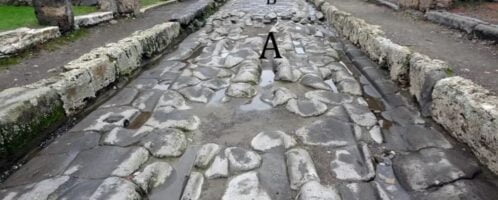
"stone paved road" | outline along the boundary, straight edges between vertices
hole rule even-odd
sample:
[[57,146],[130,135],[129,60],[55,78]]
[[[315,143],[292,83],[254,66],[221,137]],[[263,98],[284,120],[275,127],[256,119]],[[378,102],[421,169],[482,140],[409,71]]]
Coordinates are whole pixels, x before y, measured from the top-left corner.
[[[232,0],[208,20],[207,26],[186,38],[173,53],[168,55],[125,87],[116,95],[39,153],[1,185],[0,196],[4,199],[219,199],[227,200],[264,199],[286,200],[387,199],[498,199],[497,178],[481,167],[467,150],[455,142],[429,120],[422,119],[409,101],[399,95],[399,89],[387,80],[387,75],[375,68],[363,69],[365,75],[357,73],[344,56],[343,48],[334,31],[321,20],[324,15],[302,0],[279,0],[276,5],[266,5],[264,1]],[[258,59],[269,30],[274,31],[283,58],[263,60]],[[374,89],[370,81],[374,81],[383,88]]]

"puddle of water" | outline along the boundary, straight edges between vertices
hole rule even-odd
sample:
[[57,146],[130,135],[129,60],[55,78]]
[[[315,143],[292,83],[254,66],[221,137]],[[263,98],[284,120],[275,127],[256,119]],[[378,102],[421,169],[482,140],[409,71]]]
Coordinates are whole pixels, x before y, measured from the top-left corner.
[[329,85],[331,89],[334,93],[338,93],[337,87],[336,86],[332,80],[333,79],[327,79],[329,80],[325,80],[324,82]]
[[262,87],[270,85],[274,83],[274,81],[275,73],[270,69],[265,69],[264,71],[263,69],[261,76],[261,80],[259,84]]
[[129,129],[137,129],[143,126],[148,119],[149,119],[152,114],[151,112],[142,112],[126,127]]
[[261,100],[261,92],[259,92],[259,94],[254,97],[253,98],[250,103],[246,104],[240,106],[239,109],[245,111],[258,111],[267,110],[272,108],[273,107],[266,103]]

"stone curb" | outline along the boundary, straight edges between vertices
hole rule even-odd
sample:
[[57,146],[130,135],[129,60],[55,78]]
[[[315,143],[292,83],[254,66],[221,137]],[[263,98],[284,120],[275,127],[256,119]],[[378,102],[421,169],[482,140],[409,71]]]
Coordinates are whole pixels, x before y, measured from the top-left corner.
[[[70,117],[77,115],[88,105],[90,100],[95,98],[107,88],[121,79],[129,76],[160,54],[179,37],[182,30],[180,23],[176,22],[167,22],[155,26],[149,29],[135,32],[130,36],[119,41],[93,50],[70,62],[63,66],[64,72],[60,74],[25,86],[6,89],[0,92],[0,167],[22,156],[34,145],[44,138],[47,131],[56,128]],[[203,10],[191,10],[194,14],[208,12],[207,7],[197,7]]]
[[464,31],[468,34],[474,35],[482,39],[498,41],[498,25],[489,24],[489,23],[473,18],[456,14],[443,11],[429,11],[425,13],[425,18],[430,21],[452,28]]
[[[498,151],[498,98],[492,95],[486,90],[469,80],[459,77],[450,77],[451,69],[444,61],[432,59],[428,56],[413,51],[407,47],[399,45],[386,38],[379,26],[368,24],[364,20],[357,18],[346,12],[341,11],[329,3],[322,0],[311,0],[312,3],[324,13],[328,22],[342,35],[365,52],[367,56],[389,72],[390,78],[402,86],[409,87],[410,94],[418,101],[423,116],[430,116],[456,138],[470,146],[481,162],[488,166],[494,173],[498,174],[498,159],[496,155]],[[464,23],[459,25],[465,27]],[[351,54],[356,52],[345,52]]]
[[55,38],[61,37],[61,34],[58,27],[54,26],[49,26],[51,27],[47,27],[36,29],[32,29],[24,27],[9,31],[1,32],[0,35],[0,58],[8,57],[21,51]]
[[145,7],[140,9],[140,13],[144,13],[152,9],[153,9],[166,5],[173,3],[175,3],[178,1],[176,0],[169,0],[167,1],[166,1],[158,3],[151,5]]

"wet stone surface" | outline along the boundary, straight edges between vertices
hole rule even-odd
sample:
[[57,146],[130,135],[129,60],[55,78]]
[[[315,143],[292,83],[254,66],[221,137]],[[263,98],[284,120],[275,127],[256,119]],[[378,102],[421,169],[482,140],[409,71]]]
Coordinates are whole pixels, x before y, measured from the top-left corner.
[[[330,16],[325,10],[317,11],[311,4],[322,5],[323,1],[281,0],[269,5],[264,1],[229,0],[219,10],[205,20],[205,26],[188,36],[168,54],[149,66],[115,95],[85,117],[73,127],[35,154],[0,186],[0,199],[152,199],[195,200],[199,199],[248,200],[290,200],[343,200],[467,199],[498,200],[498,178],[479,165],[469,151],[449,137],[445,131],[422,118],[414,105],[397,93],[404,91],[389,82],[389,75],[380,69],[365,69],[383,91],[379,91],[343,57],[343,45],[334,28],[324,19]],[[274,33],[282,58],[274,58],[274,50],[266,50],[266,59],[259,59],[270,29]],[[194,16],[189,8],[182,19]],[[199,5],[214,4],[209,0],[200,0]]]

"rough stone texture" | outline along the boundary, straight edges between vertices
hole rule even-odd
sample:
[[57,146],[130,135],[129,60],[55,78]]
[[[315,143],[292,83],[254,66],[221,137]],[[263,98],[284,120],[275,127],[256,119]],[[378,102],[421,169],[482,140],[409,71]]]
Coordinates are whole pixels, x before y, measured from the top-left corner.
[[43,180],[39,182],[18,187],[16,187],[13,189],[5,191],[0,190],[0,195],[3,199],[7,200],[11,199],[26,200],[41,200],[48,199],[48,197],[71,178],[68,176],[62,176]]
[[74,25],[74,16],[72,8],[71,1],[69,0],[37,0],[33,2],[33,6],[35,10],[35,14],[37,18],[40,25],[57,26],[59,27],[61,32],[67,32],[73,29]]
[[251,147],[256,150],[259,151],[265,152],[271,150],[275,148],[280,148],[282,147],[286,149],[290,148],[296,145],[296,142],[293,137],[288,135],[285,133],[281,131],[272,131],[270,132],[262,132],[257,135],[252,139],[251,143]]
[[452,77],[441,80],[437,82],[432,95],[433,100],[432,113],[433,118],[450,132],[454,137],[470,146],[475,155],[494,172],[498,174],[498,157],[496,156],[498,152],[498,137],[497,133],[498,127],[498,98],[492,95],[485,89],[473,83],[469,80],[459,77]]
[[315,181],[311,181],[303,185],[301,188],[299,196],[299,200],[341,200],[341,198],[339,194],[335,188],[324,186],[319,183],[319,182]]
[[434,86],[436,82],[448,76],[448,73],[450,69],[446,63],[442,61],[438,60],[432,60],[427,56],[417,53],[413,53],[410,59],[410,93],[415,96],[415,97],[419,103],[421,109],[421,113],[425,116],[430,116],[431,112],[432,98],[432,93]]
[[358,147],[354,146],[349,146],[343,149],[336,150],[332,157],[332,160],[330,164],[333,177],[339,180],[348,181],[368,181],[374,178],[375,174],[374,168],[368,147],[366,144],[363,144]]
[[261,162],[261,158],[258,154],[253,151],[247,150],[243,148],[237,147],[231,147],[226,149],[225,150],[225,154],[227,157],[229,161],[229,165],[230,171],[232,174],[240,172],[248,171],[256,168],[260,166]]
[[88,14],[86,15],[76,16],[75,19],[75,25],[81,27],[93,26],[98,24],[106,22],[112,20],[114,17],[112,12],[97,12],[95,13]]
[[434,148],[426,148],[428,149],[423,149],[418,152],[398,156],[393,161],[394,172],[404,187],[411,190],[423,190],[433,186],[438,186],[444,184],[449,183],[461,178],[472,178],[479,170],[478,163],[468,156],[454,150],[445,150]]
[[0,58],[7,57],[14,55],[33,46],[41,44],[45,42],[54,38],[60,37],[59,27],[53,26],[42,28],[36,29],[24,28],[20,28],[10,31],[0,32]]
[[353,133],[352,127],[348,124],[334,119],[322,119],[315,121],[309,125],[301,128],[296,131],[296,135],[301,138],[301,139],[304,144],[311,145],[325,146],[340,147],[355,144],[355,139]]
[[240,98],[249,98],[253,97],[257,94],[257,90],[256,87],[248,83],[232,83],[228,88],[226,91],[226,95],[228,96]]
[[106,178],[102,183],[96,190],[89,199],[102,200],[106,199],[109,200],[137,200],[141,198],[141,195],[139,194],[137,186],[130,181],[122,178],[114,177]]
[[183,154],[184,150],[186,149],[187,143],[186,138],[182,131],[175,129],[156,129],[147,134],[141,141],[141,143],[144,147],[150,151],[152,155],[159,158],[168,157],[177,157]]
[[[285,200],[292,199],[291,190],[289,185],[289,181],[284,153],[284,149],[280,147],[262,155],[263,160],[261,166],[258,170],[258,175],[260,182],[262,186],[270,196],[274,200]],[[283,184],[274,184],[276,183],[285,183]]]
[[132,180],[133,180],[133,182],[140,186],[143,191],[148,192],[152,189],[166,182],[168,179],[172,174],[174,170],[168,163],[164,162],[156,162],[149,164],[142,170],[136,173]]
[[200,199],[202,190],[202,188],[204,181],[204,177],[202,173],[196,172],[192,172],[187,183],[183,192],[183,194],[180,200],[196,200]]
[[307,99],[289,99],[286,105],[286,109],[291,112],[301,116],[304,117],[309,117],[318,116],[326,112],[327,110],[327,105],[319,101]]
[[290,181],[290,186],[293,190],[297,190],[304,184],[311,181],[321,181],[316,171],[314,163],[309,154],[306,150],[298,148],[294,148],[286,152],[286,156],[288,172]]
[[260,185],[259,179],[256,172],[249,172],[236,176],[229,181],[227,189],[223,195],[222,200],[233,200],[235,199],[240,200],[252,200],[256,199],[261,200],[270,200],[270,197],[264,189]]
[[205,175],[207,179],[226,178],[228,175],[228,160],[226,156],[224,150],[217,155],[209,168],[205,171]]
[[209,144],[204,144],[199,150],[196,156],[196,159],[194,165],[199,168],[207,168],[216,155],[221,151],[221,147],[219,145],[212,143],[207,143]]
[[485,39],[490,40],[498,41],[498,25],[478,24],[474,29],[474,34],[481,38]]
[[[175,38],[179,35],[180,31],[180,23],[168,22],[167,23],[159,24],[149,29],[142,31],[135,32],[132,37],[136,38],[140,43],[144,51],[144,56],[149,57],[149,58],[158,53],[163,51],[173,40]],[[122,0],[125,1],[139,1],[137,0]]]
[[174,128],[191,131],[196,130],[200,125],[201,121],[197,116],[190,114],[180,110],[175,110],[171,107],[161,107],[156,110],[149,120],[145,124],[159,129],[170,128]]

